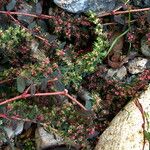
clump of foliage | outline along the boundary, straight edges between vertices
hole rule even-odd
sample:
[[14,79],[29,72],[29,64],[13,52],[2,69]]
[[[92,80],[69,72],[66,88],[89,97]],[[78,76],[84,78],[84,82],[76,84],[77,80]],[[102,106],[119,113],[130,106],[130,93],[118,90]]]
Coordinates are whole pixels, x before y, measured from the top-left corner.
[[[36,122],[36,120],[41,113],[42,115],[42,110],[40,110],[36,104],[33,105],[24,101],[25,100],[21,100],[17,102],[13,102],[13,103],[8,105],[7,108],[7,112],[8,116],[16,116],[21,118],[25,118],[25,119],[27,118],[33,120],[35,120]],[[21,107],[23,109],[20,109],[20,105]]]
[[[66,142],[71,143],[73,143],[72,142],[85,148],[85,147],[89,147],[90,140],[98,135],[98,125],[95,121],[96,117],[94,113],[81,111],[76,108],[76,106],[69,102],[67,102],[63,104],[58,106],[54,105],[50,107],[43,107],[43,109],[41,109],[34,103],[36,102],[29,102],[21,100],[20,101],[11,103],[7,106],[7,110],[6,114],[9,119],[9,116],[13,116],[15,120],[15,118],[29,119],[35,122],[39,122],[39,123],[43,122],[48,125],[47,126],[48,129],[55,129],[51,131],[61,136],[65,139],[69,139],[71,140]],[[25,147],[32,146],[33,146],[31,141],[27,140],[24,144],[25,144]],[[6,124],[9,125],[11,124],[11,120],[4,123],[3,121],[2,125]],[[20,108],[21,105],[21,110]]]
[[51,26],[50,31],[58,36],[62,41],[66,41],[68,43],[72,43],[74,46],[74,50],[78,51],[82,49],[86,49],[88,43],[92,43],[89,41],[94,40],[90,37],[94,34],[93,31],[93,27],[91,23],[88,19],[87,17],[81,15],[80,17],[76,16],[73,15],[63,11],[58,8],[53,8],[50,13],[54,12],[53,13],[55,17],[55,18],[49,20],[50,26]]
[[106,57],[107,53],[107,48],[109,47],[109,43],[105,34],[103,31],[103,27],[100,22],[99,18],[97,17],[95,13],[91,12],[89,12],[89,20],[95,24],[96,25],[95,30],[95,34],[97,35],[96,42],[95,40],[93,50],[98,53],[94,55],[94,59],[97,55],[100,62]]
[[[75,47],[71,44],[65,48],[66,47],[60,48],[62,43],[57,41],[57,45],[56,56],[53,52],[54,59],[51,61],[47,57],[44,61],[39,60],[35,63],[28,59],[29,63],[24,65],[20,68],[10,68],[1,72],[1,78],[5,80],[7,75],[7,79],[16,78],[17,88],[18,92],[23,93],[26,88],[30,87],[30,91],[33,97],[36,92],[49,90],[56,91],[58,84],[55,86],[50,82],[56,77],[59,81],[67,86],[71,84],[77,89],[80,85],[83,77],[87,74],[94,72],[97,65],[100,64],[105,57],[108,46],[108,44],[105,33],[103,35],[103,28],[99,22],[96,17],[91,15],[90,19],[95,26],[96,26],[95,31],[97,38],[93,46],[93,50],[85,53],[79,54]],[[76,143],[80,144],[84,147],[88,147],[87,146],[88,141],[97,135],[97,124],[93,122],[95,118],[94,113],[88,112],[78,112],[72,103],[65,103],[60,106],[53,106],[50,110],[47,108],[39,109],[34,103],[28,102],[18,101],[20,102],[15,102],[9,105],[7,114],[10,116],[18,116],[21,118],[27,118],[35,121],[40,120],[47,122],[49,122],[49,118],[51,118],[50,126],[58,130],[64,137],[68,137]],[[30,58],[31,50],[30,46],[25,52],[20,49],[20,45],[23,43],[27,43],[31,41],[33,37],[29,34],[26,34],[26,31],[16,27],[11,29],[11,27],[6,31],[1,31],[3,35],[1,39],[1,43],[4,43],[3,49],[6,49],[7,55],[11,63],[13,60],[18,59],[28,53]],[[68,39],[70,38],[74,38],[73,35],[66,35]],[[13,33],[14,31],[14,36],[8,37]],[[5,47],[7,43],[8,47]],[[62,59],[64,61],[58,61]],[[42,117],[43,114],[46,117]],[[20,64],[19,60],[17,63]],[[78,31],[74,29],[73,31]],[[75,35],[79,38],[77,34]],[[20,111],[20,107],[22,108]],[[12,47],[12,49],[9,48]]]
[[36,150],[34,142],[30,139],[26,139],[24,142],[24,150]]
[[82,147],[87,147],[88,145],[88,139],[97,135],[96,127],[96,123],[94,123],[95,116],[91,113],[84,112],[77,110],[76,109],[72,104],[68,102],[59,107],[53,106],[50,112],[46,116],[47,119],[51,118],[51,126],[56,129],[57,129],[60,134],[64,137],[68,138],[73,141],[77,144],[84,146]]
[[104,74],[105,70],[103,67],[91,75],[86,78],[86,84],[84,84],[82,85],[90,91],[94,91],[98,93],[99,93],[99,95],[103,100],[102,104],[104,109],[108,110],[110,112],[107,114],[114,116],[128,101],[132,99],[136,96],[138,96],[142,90],[146,88],[150,81],[150,71],[148,70],[146,70],[141,74],[133,78],[132,77],[130,82],[124,81],[115,80],[107,78],[105,78]]
[[30,42],[33,38],[30,33],[26,32],[25,29],[23,29],[19,27],[10,27],[6,30],[0,29],[0,52],[2,55],[1,61],[3,60],[5,62],[9,61],[10,63],[14,65],[24,63],[27,61],[32,61],[30,60],[29,60],[31,53],[30,45],[29,44]]
[[[62,63],[63,68],[59,70],[63,71],[62,72],[65,85],[67,85],[71,83],[73,83],[73,85],[76,89],[80,86],[83,76],[84,76],[93,72],[94,72],[97,65],[102,63],[102,60],[106,57],[107,51],[109,44],[107,40],[106,35],[104,34],[102,25],[99,23],[99,19],[92,13],[91,12],[89,19],[96,25],[95,29],[95,33],[97,36],[97,38],[95,42],[94,41],[93,49],[92,51],[85,53],[87,54],[82,54],[79,56],[77,56],[76,52],[72,51],[74,50],[68,52],[67,50],[65,51],[61,49],[59,49],[57,50],[57,54],[62,61],[63,59],[63,65]],[[75,57],[76,56],[78,57]]]
[[[4,6],[9,0],[0,3],[0,8],[5,7],[6,10],[12,6],[11,10],[16,11],[22,8],[26,2],[31,6],[33,2],[36,16],[31,22],[26,24],[25,22],[19,19],[18,14],[13,17],[20,22],[21,27],[12,26],[6,29],[0,29],[0,80],[0,95],[1,100],[14,97],[20,93],[22,97],[20,101],[16,101],[5,106],[1,106],[1,112],[5,113],[0,121],[0,127],[17,119],[32,119],[29,121],[42,124],[42,122],[60,133],[64,138],[68,138],[78,144],[82,144],[83,148],[92,149],[89,145],[89,141],[95,139],[100,132],[103,132],[106,127],[109,123],[111,115],[114,114],[122,108],[126,102],[132,98],[149,83],[150,75],[148,70],[139,76],[138,80],[134,80],[129,84],[119,81],[109,80],[100,75],[103,72],[95,72],[98,65],[101,64],[113,46],[113,44],[108,50],[109,44],[101,23],[94,13],[90,12],[88,17],[78,14],[76,15],[65,12],[57,7],[56,10],[52,11],[50,16],[40,14],[46,11],[42,9],[43,3],[47,3],[49,2],[35,0],[17,1],[17,4],[12,5],[13,1],[9,1],[10,7]],[[71,92],[75,90],[71,87],[74,87],[76,91],[83,82],[86,81],[86,85],[82,85],[89,89],[93,94],[90,111],[84,111],[80,110],[72,103],[64,101],[64,97],[61,95],[53,97],[40,97],[32,98],[38,93],[42,93],[62,91],[66,88]],[[137,36],[136,28],[133,35],[131,28],[127,37],[128,42],[132,43],[132,46],[138,42]],[[125,17],[123,21],[121,16],[120,20],[115,15],[114,20],[117,25],[123,22],[132,21],[131,17]],[[34,149],[34,142],[29,140],[25,141],[25,149]],[[29,101],[23,101],[23,95],[27,88],[31,88],[26,94],[31,95]],[[57,103],[45,105],[45,101],[52,102],[54,97],[58,97]],[[103,118],[100,111],[104,110],[107,117]],[[33,36],[37,36],[41,41],[36,42]],[[105,108],[101,108],[102,97]],[[140,22],[139,28],[143,30],[141,26],[145,24]],[[30,30],[30,33],[21,28],[23,27]],[[107,24],[108,20],[112,22],[111,17],[106,19]],[[11,16],[8,11],[6,17]],[[127,29],[121,36],[128,32]],[[87,106],[87,102],[85,102],[85,108]],[[105,23],[105,19],[104,17],[103,23]],[[48,19],[47,23],[44,19]],[[146,33],[148,28],[145,29]],[[23,16],[29,18],[29,16]],[[147,38],[149,39],[149,34]]]
[[[62,50],[62,49],[58,47],[61,47],[61,42],[57,41],[57,48],[56,55],[60,57],[58,58],[56,56],[53,59],[53,63],[58,64],[60,70],[62,74],[62,83],[63,83],[69,87],[71,83],[76,89],[79,87],[83,77],[87,74],[94,72],[95,68],[98,64],[102,63],[102,60],[105,58],[107,49],[109,44],[108,43],[106,36],[103,31],[103,28],[99,22],[99,19],[92,13],[90,13],[90,17],[89,18],[91,22],[95,24],[95,33],[97,36],[97,38],[93,46],[93,50],[84,54],[78,54],[75,49],[75,46],[71,45],[71,44]],[[19,27],[11,27],[6,30],[5,31],[1,30],[1,35],[0,44],[2,47],[2,53],[6,56],[4,59],[8,58],[7,59],[14,65],[19,65],[27,63],[29,64],[36,60],[30,55],[34,52],[31,51],[31,43],[30,43],[33,38],[29,33]],[[23,82],[24,78],[28,79],[31,81],[32,76],[34,76],[38,78],[42,79],[42,77],[39,77],[36,72],[34,68],[38,68],[39,72],[43,73],[42,67],[40,67],[41,63],[37,63],[33,65],[23,66],[22,71],[23,72],[16,70],[16,76],[21,76],[22,84]],[[43,78],[44,79],[45,79],[45,76],[49,76],[52,72],[52,68],[49,67]],[[31,71],[32,72],[28,73],[33,75],[27,75],[26,71],[24,71],[29,69],[30,67]],[[62,60],[64,61],[60,63],[59,64],[57,59]],[[15,67],[13,70],[11,67],[10,73],[15,71]],[[86,24],[86,22],[82,22],[80,23]],[[35,81],[31,83],[35,84]],[[63,22],[64,24],[64,21],[60,21]],[[69,31],[72,33],[74,32]],[[79,38],[81,37],[76,36]],[[53,55],[55,55],[54,52]]]
[[58,73],[58,67],[56,63],[52,63],[52,65],[47,57],[44,61],[40,62],[40,61],[35,64],[27,64],[25,65],[21,68],[12,68],[6,69],[2,72],[0,74],[1,79],[6,79],[6,75],[7,77],[7,79],[15,78],[16,80],[16,88],[18,92],[23,93],[25,89],[29,87],[30,85],[30,91],[33,96],[37,91],[44,91],[49,88],[47,87],[50,86],[52,90],[52,86],[51,82],[53,82],[53,80],[57,79]]

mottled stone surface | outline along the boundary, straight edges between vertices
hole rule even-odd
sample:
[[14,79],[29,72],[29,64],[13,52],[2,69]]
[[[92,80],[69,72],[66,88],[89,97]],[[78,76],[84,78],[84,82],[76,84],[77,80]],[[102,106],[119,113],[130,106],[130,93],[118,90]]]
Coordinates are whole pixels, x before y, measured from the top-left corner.
[[83,12],[87,7],[87,3],[86,5],[87,1],[88,0],[54,0],[55,3],[60,7],[70,12],[73,12],[74,13],[82,11]]
[[46,148],[58,145],[61,145],[63,140],[63,139],[57,136],[57,135],[55,136],[54,134],[47,132],[43,127],[39,127],[36,129],[35,136],[36,140],[35,143],[36,141],[36,146],[37,150],[41,150]]
[[143,55],[150,58],[150,45],[149,45],[147,40],[146,37],[143,37],[141,40],[141,51]]
[[[143,126],[143,120],[142,115],[138,107],[135,105],[136,99],[127,104],[127,106],[114,118],[109,127],[105,130],[101,136],[100,135],[99,141],[95,149],[96,150],[142,150],[143,146],[143,140],[144,136],[143,133],[143,129],[142,124]],[[144,93],[140,94],[142,95],[138,98],[138,100],[142,106],[143,110],[150,115],[150,84],[148,88]],[[149,150],[149,143],[146,139],[145,147],[144,150]],[[147,127],[147,124],[145,124],[146,128],[144,129],[149,130]],[[150,118],[146,118],[148,119],[149,122],[150,120]]]
[[113,78],[115,80],[121,80],[127,75],[127,71],[126,67],[122,66],[121,68],[116,69],[112,69],[112,68],[108,70],[107,74],[106,75],[107,78]]
[[[18,11],[22,13],[31,13],[32,15],[33,11],[33,6],[29,5],[29,4],[25,2],[20,5],[20,9]],[[18,20],[23,21],[28,24],[30,24],[33,20],[35,18],[31,17],[22,15],[18,15]]]
[[114,9],[118,6],[120,1],[118,0],[54,0],[54,4],[55,3],[60,7],[68,11],[68,12],[77,13],[82,12],[86,12],[90,10],[94,11],[98,13],[101,13],[110,11]]
[[149,60],[144,58],[138,57],[136,58],[132,59],[134,60],[129,61],[128,65],[128,69],[129,73],[133,74],[137,74],[142,72],[146,69],[146,65],[148,61]]
[[150,0],[133,0],[133,4],[136,6],[145,7],[150,7]]

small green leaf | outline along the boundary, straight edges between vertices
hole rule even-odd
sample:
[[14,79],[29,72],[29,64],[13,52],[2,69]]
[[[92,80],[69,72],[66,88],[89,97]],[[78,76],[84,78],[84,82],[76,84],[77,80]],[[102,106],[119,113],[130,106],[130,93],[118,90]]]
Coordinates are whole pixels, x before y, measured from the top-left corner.
[[87,110],[91,110],[92,108],[92,103],[91,99],[87,100],[86,99],[86,103],[85,106]]
[[149,141],[150,141],[150,132],[144,131],[145,138]]
[[8,11],[13,10],[16,4],[16,0],[12,0],[6,7],[6,8]]
[[18,92],[22,93],[25,89],[26,88],[25,79],[22,77],[17,77],[17,88]]
[[66,42],[64,42],[60,44],[59,49],[64,49],[64,47],[66,44]]

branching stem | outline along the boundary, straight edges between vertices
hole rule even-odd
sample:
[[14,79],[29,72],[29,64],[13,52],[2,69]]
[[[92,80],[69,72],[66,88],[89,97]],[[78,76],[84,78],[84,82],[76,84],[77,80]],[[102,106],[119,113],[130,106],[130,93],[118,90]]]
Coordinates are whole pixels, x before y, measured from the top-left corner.
[[28,94],[27,92],[29,89],[28,87],[28,89],[24,91],[21,95],[8,99],[2,102],[0,102],[0,106],[11,102],[15,101],[19,99],[25,99],[30,97],[34,97],[32,96],[37,97],[46,96],[59,95],[63,95],[67,97],[80,106],[82,109],[87,110],[83,105],[70,95],[69,95],[67,90],[66,89],[63,91],[53,92],[41,93],[37,93],[33,95],[32,94]]

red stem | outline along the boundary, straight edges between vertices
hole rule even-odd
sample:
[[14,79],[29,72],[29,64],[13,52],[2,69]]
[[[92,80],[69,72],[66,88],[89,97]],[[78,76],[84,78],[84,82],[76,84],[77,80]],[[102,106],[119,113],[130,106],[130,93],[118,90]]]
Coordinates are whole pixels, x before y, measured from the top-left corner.
[[70,99],[76,103],[82,108],[85,110],[87,110],[85,107],[74,98],[67,93],[67,94],[64,95],[66,96]]
[[15,23],[19,25],[27,31],[34,35],[34,36],[41,40],[46,44],[50,46],[50,44],[47,39],[44,38],[40,36],[36,35],[33,34],[33,32],[27,28],[25,27],[16,19],[10,14],[8,15],[10,16],[12,20],[14,20]]
[[28,119],[24,119],[17,116],[9,116],[5,114],[0,114],[0,118],[2,118],[10,120],[11,119],[16,120],[20,120],[28,122],[35,122],[32,120]]
[[[32,14],[20,12],[6,11],[0,11],[1,14],[12,15],[19,15],[28,16],[36,18],[45,19],[56,19],[56,17],[55,16],[45,15],[41,14],[41,15]],[[140,9],[136,9],[123,11],[116,11],[116,10],[112,12],[114,13],[105,13],[101,15],[98,16],[101,17],[112,15],[116,15],[130,13],[128,12],[132,13],[145,11],[149,11],[150,9],[150,8],[144,8]]]
[[141,9],[136,9],[123,11],[116,11],[112,13],[113,12],[109,13],[105,13],[97,16],[100,17],[101,17],[113,15],[117,15],[121,14],[132,13],[146,11],[150,11],[150,8],[143,8]]
[[[45,96],[58,95],[63,95],[69,98],[74,102],[78,104],[82,109],[87,110],[85,107],[74,98],[67,93],[69,92],[65,89],[64,91],[57,92],[53,92],[49,93],[51,92],[45,93],[37,93],[33,95],[35,97]],[[30,94],[27,94],[26,91],[20,95],[6,100],[2,102],[0,102],[0,106],[11,102],[15,101],[19,99],[23,99],[31,97],[33,96]]]
[[20,15],[32,17],[36,18],[45,19],[54,19],[55,18],[56,20],[56,17],[47,15],[42,15],[44,14],[39,15],[26,13],[20,12],[6,11],[0,11],[1,14],[12,15]]

